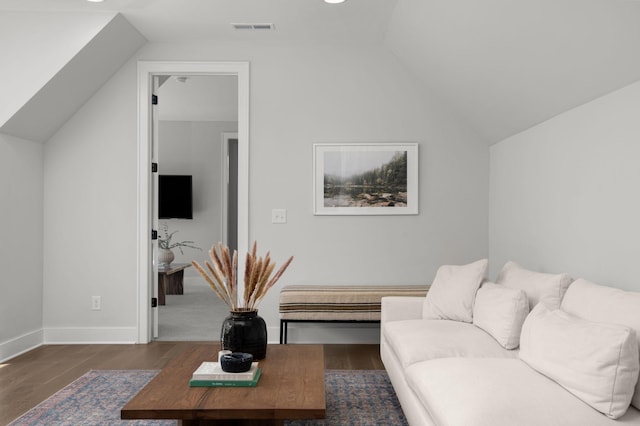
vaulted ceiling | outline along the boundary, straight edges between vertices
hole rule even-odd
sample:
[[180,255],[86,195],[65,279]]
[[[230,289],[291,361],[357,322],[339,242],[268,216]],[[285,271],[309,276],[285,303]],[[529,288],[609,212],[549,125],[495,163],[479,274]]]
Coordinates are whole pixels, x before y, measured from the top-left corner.
[[[102,3],[90,3],[83,0],[0,0],[0,11],[27,11],[119,13],[150,42],[181,42],[195,40],[236,41],[259,43],[305,43],[373,45],[391,50],[415,78],[419,90],[426,96],[436,96],[471,126],[486,143],[494,143],[581,104],[640,79],[640,0],[351,0],[339,5],[329,5],[319,0],[106,0]],[[272,30],[236,30],[231,23],[269,23],[276,27]]]

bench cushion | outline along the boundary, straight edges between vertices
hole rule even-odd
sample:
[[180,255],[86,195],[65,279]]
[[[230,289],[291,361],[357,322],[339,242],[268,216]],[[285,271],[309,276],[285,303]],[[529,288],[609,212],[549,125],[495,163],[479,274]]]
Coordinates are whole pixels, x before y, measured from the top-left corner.
[[355,286],[351,285],[339,286],[309,285],[284,286],[280,293],[280,318],[284,320],[333,321],[380,321],[381,301],[382,297],[391,296],[420,296],[424,297],[427,293],[429,286],[425,285],[417,286],[393,286],[389,285],[383,286]]

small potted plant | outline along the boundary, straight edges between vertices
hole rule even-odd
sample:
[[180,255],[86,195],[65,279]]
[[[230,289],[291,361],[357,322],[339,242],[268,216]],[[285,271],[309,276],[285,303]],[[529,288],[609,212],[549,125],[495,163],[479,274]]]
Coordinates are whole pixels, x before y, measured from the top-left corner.
[[158,266],[163,268],[169,266],[175,257],[172,248],[178,248],[183,255],[183,247],[201,250],[201,248],[193,245],[194,241],[171,242],[173,235],[179,231],[169,232],[168,224],[164,224],[162,227],[163,236],[158,237]]

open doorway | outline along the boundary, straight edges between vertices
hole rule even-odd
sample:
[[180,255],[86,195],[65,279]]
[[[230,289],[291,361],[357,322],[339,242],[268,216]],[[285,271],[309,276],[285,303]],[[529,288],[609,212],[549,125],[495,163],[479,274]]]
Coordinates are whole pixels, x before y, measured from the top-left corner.
[[[154,181],[157,174],[152,172],[152,165],[159,148],[154,145],[154,135],[159,134],[158,127],[153,123],[152,104],[153,83],[157,76],[174,76],[179,77],[202,76],[237,76],[238,118],[237,123],[238,166],[237,215],[237,244],[239,253],[246,252],[248,245],[248,176],[249,172],[248,161],[249,148],[248,135],[249,89],[249,65],[245,62],[169,62],[139,61],[138,66],[139,95],[139,177],[138,181],[139,197],[138,217],[139,221],[138,246],[138,262],[139,266],[138,283],[138,343],[146,343],[152,340],[154,325],[157,325],[157,284],[154,279],[157,275],[153,267],[153,254],[157,247],[157,241],[152,238],[152,233],[160,227],[154,216]],[[238,267],[244,269],[244,262],[241,258]],[[209,247],[204,247],[201,256],[205,255]]]
[[227,200],[226,208],[223,213],[223,234],[227,239],[222,241],[228,246],[231,252],[238,249],[238,174],[238,133],[225,133],[223,136],[223,157],[227,161],[223,178],[227,180],[227,184],[222,186],[227,191],[223,195],[223,199]]
[[[159,76],[155,111],[157,115],[157,167],[159,200],[158,217],[159,232],[158,239],[160,245],[177,246],[171,249],[174,260],[167,266],[156,264],[166,294],[158,298],[157,340],[166,341],[193,340],[217,340],[221,325],[229,311],[191,265],[191,261],[203,262],[211,245],[220,242],[237,247],[237,155],[238,111],[238,77],[234,75],[179,75],[175,76]],[[180,181],[191,182],[188,188],[178,185]],[[234,140],[228,135],[236,135]]]

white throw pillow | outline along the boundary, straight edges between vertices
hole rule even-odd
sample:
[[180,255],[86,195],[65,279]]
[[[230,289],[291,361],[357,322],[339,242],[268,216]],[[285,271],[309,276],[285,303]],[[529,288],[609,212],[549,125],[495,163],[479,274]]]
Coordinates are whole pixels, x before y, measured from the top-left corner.
[[[587,320],[597,322],[605,322],[625,325],[635,330],[638,343],[640,348],[640,292],[624,291],[620,289],[596,284],[583,279],[577,279],[568,289],[562,301],[561,310]],[[636,385],[636,389],[631,404],[640,410],[640,380]]]
[[558,309],[564,295],[572,281],[572,279],[567,273],[557,274],[542,273],[528,270],[521,267],[516,262],[508,261],[497,276],[496,283],[509,287],[524,290],[528,297],[529,301],[529,308],[533,309],[539,302],[543,302],[549,309]]
[[445,319],[471,323],[473,315],[473,305],[477,291],[487,273],[488,262],[487,258],[465,265],[444,265],[439,268],[423,304],[423,319]]
[[473,312],[473,324],[490,334],[501,345],[507,349],[514,349],[519,346],[521,329],[524,321],[529,311],[529,304],[526,293],[524,291],[499,285],[486,281],[477,292]]
[[523,325],[520,343],[520,358],[534,369],[550,378],[587,404],[611,418],[616,419],[624,415],[630,405],[640,368],[638,347],[634,330],[622,325],[587,321],[560,310],[549,311],[543,304],[539,304],[531,312]]

